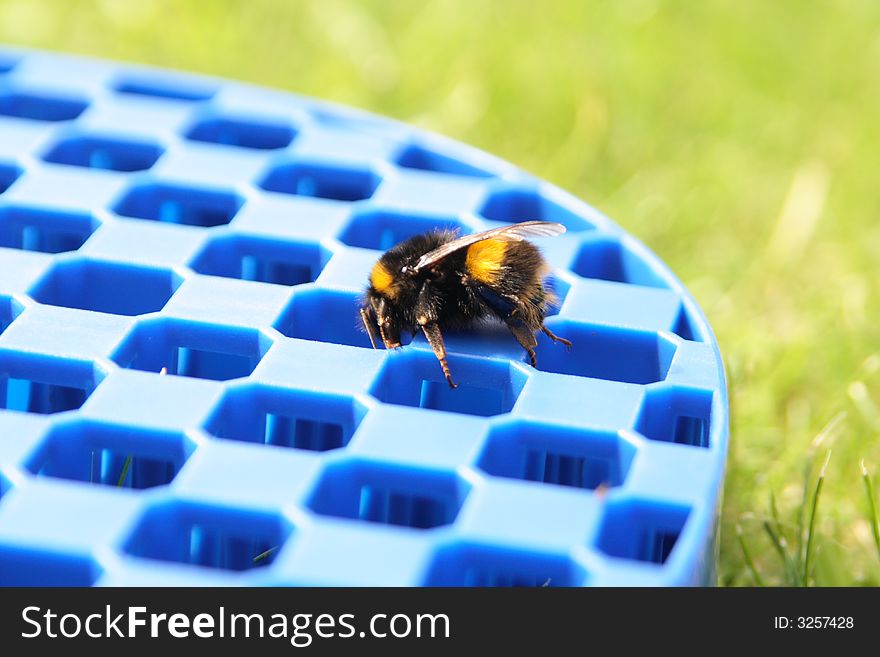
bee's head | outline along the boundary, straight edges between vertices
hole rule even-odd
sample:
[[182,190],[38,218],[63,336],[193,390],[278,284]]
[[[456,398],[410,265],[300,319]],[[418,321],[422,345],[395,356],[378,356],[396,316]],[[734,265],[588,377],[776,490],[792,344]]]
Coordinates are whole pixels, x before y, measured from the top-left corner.
[[385,348],[395,348],[401,346],[400,333],[408,326],[407,317],[411,314],[412,296],[410,289],[413,285],[411,277],[400,271],[392,273],[392,265],[383,258],[376,262],[371,272],[364,305],[360,313],[375,348],[375,332],[377,328]]
[[361,310],[361,317],[374,345],[376,344],[375,334],[377,329],[386,348],[399,347],[401,331],[416,332],[415,308],[426,274],[417,270],[415,266],[421,256],[447,238],[446,233],[434,233],[414,236],[401,242],[387,251],[379,258],[371,269],[364,304]]

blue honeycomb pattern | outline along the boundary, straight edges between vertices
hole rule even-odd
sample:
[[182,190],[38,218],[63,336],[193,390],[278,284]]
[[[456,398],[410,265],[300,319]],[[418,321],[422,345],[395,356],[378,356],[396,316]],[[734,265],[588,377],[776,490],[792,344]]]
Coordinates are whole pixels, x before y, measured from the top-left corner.
[[[586,204],[490,155],[392,121],[288,94],[213,79],[38,52],[3,50],[0,61],[0,584],[123,585],[682,585],[712,583],[718,510],[728,438],[728,402],[719,350],[702,312],[667,268],[637,241]],[[575,343],[571,352],[540,337],[536,370],[506,330],[492,327],[446,337],[458,390],[449,390],[434,356],[420,335],[396,351],[373,350],[358,324],[357,307],[370,267],[382,250],[411,235],[439,226],[470,232],[530,219],[559,221],[569,229],[562,237],[537,241],[554,269],[551,282],[562,303],[546,324]]]

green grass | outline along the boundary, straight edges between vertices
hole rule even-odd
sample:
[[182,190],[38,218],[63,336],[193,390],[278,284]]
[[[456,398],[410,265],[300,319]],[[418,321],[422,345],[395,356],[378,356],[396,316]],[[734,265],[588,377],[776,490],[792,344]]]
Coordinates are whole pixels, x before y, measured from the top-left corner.
[[[880,4],[874,0],[745,2],[631,0],[551,3],[438,0],[426,2],[113,1],[94,2],[20,0],[0,2],[0,36],[4,41],[211,73],[319,96],[413,122],[486,149],[568,189],[598,207],[644,241],[679,274],[709,316],[725,357],[734,419],[722,520],[720,582],[729,585],[805,583],[821,585],[880,584],[880,549],[875,543],[876,519],[859,462],[872,474],[880,467],[880,335],[876,300],[880,297],[880,214],[876,144],[880,143]],[[821,449],[812,442],[835,417],[840,417]],[[833,441],[833,452],[819,489],[817,471]]]

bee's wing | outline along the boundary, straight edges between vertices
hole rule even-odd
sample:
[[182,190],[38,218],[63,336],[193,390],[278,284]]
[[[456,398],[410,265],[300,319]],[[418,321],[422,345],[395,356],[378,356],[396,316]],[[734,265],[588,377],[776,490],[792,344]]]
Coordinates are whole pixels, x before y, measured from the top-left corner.
[[413,268],[416,272],[432,265],[452,254],[475,243],[489,239],[520,241],[529,237],[548,237],[560,235],[566,231],[565,227],[559,223],[539,221],[528,221],[460,237],[446,243],[422,256]]

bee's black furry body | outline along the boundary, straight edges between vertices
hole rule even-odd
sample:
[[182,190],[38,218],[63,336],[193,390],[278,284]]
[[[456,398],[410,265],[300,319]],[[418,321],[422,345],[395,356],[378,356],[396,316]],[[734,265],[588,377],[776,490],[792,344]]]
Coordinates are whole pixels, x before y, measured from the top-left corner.
[[[475,278],[466,268],[467,250],[452,254],[441,264],[411,281],[398,281],[399,290],[393,305],[388,307],[392,321],[402,329],[414,333],[418,331],[417,312],[420,291],[426,278],[429,282],[433,293],[424,298],[441,329],[458,330],[469,328],[477,321],[490,318],[506,321],[518,307],[521,320],[533,331],[539,331],[546,312],[555,297],[543,287],[542,276],[545,272],[545,263],[537,247],[526,241],[506,243],[506,254],[497,281],[490,285]],[[410,238],[387,251],[379,260],[388,271],[399,272],[406,266],[413,267],[422,255],[458,237],[454,232],[437,231]]]
[[378,329],[386,348],[400,346],[400,333],[423,331],[439,360],[448,381],[454,387],[447,362],[441,331],[465,329],[482,320],[495,319],[504,322],[535,364],[536,331],[542,330],[553,339],[571,345],[568,341],[556,336],[544,326],[544,317],[556,298],[543,284],[549,269],[537,248],[522,236],[559,234],[565,230],[561,225],[544,222],[525,222],[520,224],[462,237],[451,231],[435,231],[415,236],[395,246],[382,255],[373,267],[361,312],[362,321],[375,347],[374,327]]

